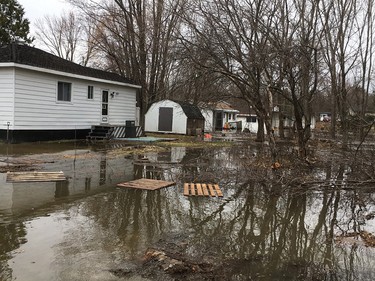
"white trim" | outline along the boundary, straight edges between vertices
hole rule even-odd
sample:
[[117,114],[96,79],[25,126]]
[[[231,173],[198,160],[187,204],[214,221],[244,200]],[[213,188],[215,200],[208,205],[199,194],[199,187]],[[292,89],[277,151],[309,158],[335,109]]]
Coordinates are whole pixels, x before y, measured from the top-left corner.
[[116,85],[126,86],[128,87],[140,89],[142,87],[141,86],[128,83],[126,83],[115,81],[102,79],[89,76],[80,75],[74,74],[67,72],[52,70],[44,68],[26,65],[15,63],[0,63],[0,67],[12,67],[30,70],[46,73],[74,78],[92,81],[111,84]]

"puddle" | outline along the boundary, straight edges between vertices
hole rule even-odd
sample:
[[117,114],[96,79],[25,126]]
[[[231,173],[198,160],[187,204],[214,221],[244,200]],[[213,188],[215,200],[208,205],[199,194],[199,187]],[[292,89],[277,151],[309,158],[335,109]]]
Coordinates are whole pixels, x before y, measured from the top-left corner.
[[[38,163],[37,167],[44,171],[63,171],[68,178],[67,182],[25,183],[6,183],[6,174],[0,174],[0,280],[216,280],[374,280],[375,248],[371,245],[375,229],[375,196],[372,188],[350,188],[348,167],[326,166],[308,170],[310,184],[291,185],[297,180],[286,171],[260,170],[258,163],[261,152],[259,147],[242,143],[232,147],[193,149],[182,147],[173,147],[158,153],[149,152],[134,156],[107,153],[105,149],[92,149],[88,147],[70,147],[60,150],[56,148],[34,154],[12,153],[16,159]],[[177,182],[175,186],[154,191],[117,188],[115,184],[143,177]],[[217,183],[223,192],[224,198],[183,196],[184,182]],[[281,180],[289,176],[294,179],[287,184]]]

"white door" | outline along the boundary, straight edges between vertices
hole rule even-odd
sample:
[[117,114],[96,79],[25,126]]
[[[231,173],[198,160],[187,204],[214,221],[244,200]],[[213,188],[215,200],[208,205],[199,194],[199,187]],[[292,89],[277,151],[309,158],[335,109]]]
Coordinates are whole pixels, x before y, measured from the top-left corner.
[[108,102],[109,94],[108,90],[103,90],[102,93],[102,102],[101,119],[101,123],[107,123],[109,122],[108,117]]

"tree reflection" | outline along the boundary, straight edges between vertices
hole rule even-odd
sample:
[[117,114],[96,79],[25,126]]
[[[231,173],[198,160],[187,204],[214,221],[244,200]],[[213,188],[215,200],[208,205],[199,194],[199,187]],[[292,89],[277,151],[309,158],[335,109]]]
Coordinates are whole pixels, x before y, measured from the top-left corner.
[[11,280],[12,275],[12,271],[8,264],[8,260],[12,252],[13,251],[19,248],[21,244],[25,243],[26,230],[23,223],[10,223],[8,224],[0,224],[0,280]]
[[[245,146],[238,149],[233,148],[216,150],[207,149],[188,151],[184,157],[180,157],[181,162],[171,165],[172,159],[167,155],[157,158],[157,166],[162,161],[165,165],[157,175],[151,170],[153,163],[136,164],[134,169],[136,176],[165,179],[170,175],[176,180],[176,186],[155,191],[149,191],[133,189],[117,189],[83,200],[79,211],[101,228],[105,229],[114,245],[130,259],[139,259],[148,247],[155,247],[161,239],[168,237],[168,242],[164,246],[172,247],[191,260],[203,260],[215,264],[228,265],[223,267],[227,277],[232,280],[372,280],[374,250],[359,243],[337,243],[337,236],[361,232],[368,226],[363,218],[370,207],[374,205],[374,195],[352,188],[349,184],[346,165],[337,165],[333,161],[319,170],[308,171],[315,177],[319,177],[325,183],[320,186],[309,186],[294,184],[291,180],[289,185],[279,179],[285,177],[296,178],[299,174],[287,174],[282,171],[273,171],[269,169],[260,176],[257,166],[244,166],[257,158],[249,148]],[[183,182],[205,182],[219,183],[224,193],[224,198],[186,197],[182,194]],[[2,247],[3,256],[19,246],[23,228],[17,229],[15,225],[6,229],[0,225],[0,235],[5,238],[0,240],[7,245]],[[90,188],[91,182],[86,179],[85,187]],[[177,235],[171,237],[171,232]]]
[[[181,174],[176,188],[168,188],[157,191],[147,191],[127,189],[111,193],[108,199],[87,206],[88,213],[115,236],[120,238],[122,247],[133,257],[139,257],[145,249],[169,233],[180,233],[185,239],[186,247],[179,249],[192,258],[202,258],[218,262],[233,261],[233,266],[225,269],[234,279],[243,280],[247,278],[281,280],[351,280],[370,277],[371,273],[365,269],[371,267],[374,254],[372,249],[365,249],[366,255],[361,254],[358,245],[352,244],[341,246],[334,242],[336,237],[343,233],[357,232],[362,229],[358,222],[359,194],[335,185],[335,181],[342,183],[346,181],[346,166],[332,163],[325,168],[325,180],[332,183],[332,187],[318,190],[295,186],[284,186],[281,182],[277,183],[270,174],[271,181],[261,181],[254,179],[240,183],[243,171],[235,168],[236,162],[234,155],[230,169],[226,164],[225,177],[210,178],[219,182],[226,195],[223,199],[215,198],[183,197],[181,187],[184,183],[205,177],[223,167],[212,164],[223,160],[224,154],[204,150],[184,157],[179,170]],[[195,165],[202,160],[205,165]],[[229,149],[226,155],[233,153]],[[169,241],[174,244],[179,241]]]

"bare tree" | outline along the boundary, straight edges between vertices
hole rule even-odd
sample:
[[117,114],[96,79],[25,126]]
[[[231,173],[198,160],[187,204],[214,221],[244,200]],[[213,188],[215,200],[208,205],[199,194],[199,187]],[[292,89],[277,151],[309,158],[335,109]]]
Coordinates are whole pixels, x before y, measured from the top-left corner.
[[[239,90],[243,99],[254,108],[260,119],[260,123],[264,122],[273,158],[276,161],[275,138],[272,125],[272,116],[274,108],[282,100],[287,101],[292,110],[297,130],[298,141],[301,156],[306,156],[306,146],[311,136],[312,102],[319,89],[320,63],[320,41],[322,34],[322,29],[319,23],[319,10],[316,1],[309,0],[299,1],[279,1],[263,0],[238,2],[233,0],[219,0],[217,1],[199,1],[189,14],[194,16],[186,19],[187,29],[181,35],[181,40],[185,48],[190,50],[191,58],[196,64],[227,77]],[[203,60],[196,56],[197,50],[206,55]],[[258,138],[262,139],[262,129],[258,133]]]
[[311,137],[311,123],[313,115],[313,111],[312,102],[318,92],[319,87],[320,65],[320,53],[319,46],[322,34],[322,30],[319,21],[319,10],[316,1],[308,0],[298,1],[294,0],[292,1],[283,1],[279,2],[279,8],[280,20],[278,25],[273,27],[269,32],[273,34],[272,44],[273,50],[278,56],[269,72],[270,82],[274,76],[274,83],[271,88],[278,94],[288,101],[293,110],[295,124],[300,156],[307,157],[307,144]]
[[174,44],[174,35],[179,26],[179,16],[183,11],[185,1],[181,0],[115,0],[111,1],[107,0],[102,1],[86,0],[69,1],[94,21],[97,28],[95,34],[96,47],[100,51],[97,55],[103,58],[101,67],[107,70],[112,71],[131,78],[134,82],[142,86],[138,99],[142,118],[147,110],[150,104],[158,100],[168,97],[170,89],[168,80],[174,61],[172,55]]
[[322,41],[322,48],[327,51],[324,52],[325,60],[330,76],[330,80],[332,95],[332,119],[331,134],[334,139],[336,135],[337,113],[336,108],[340,118],[341,130],[343,137],[343,143],[345,147],[348,142],[348,106],[347,95],[348,91],[347,87],[350,79],[349,74],[353,69],[357,60],[358,54],[358,47],[355,34],[357,30],[356,26],[357,8],[358,2],[355,0],[350,1],[346,0],[322,0],[320,3],[320,11],[325,35]]
[[[220,74],[209,69],[201,66],[190,59],[191,54],[184,49],[182,45],[179,47],[173,56],[175,61],[172,68],[169,76],[170,94],[171,98],[179,100],[186,100],[199,105],[211,104],[219,101],[231,99],[233,92],[232,85],[228,79]],[[206,59],[204,53],[196,53],[194,57],[201,62]]]
[[71,61],[75,61],[76,53],[82,30],[81,24],[79,24],[76,17],[73,12],[69,12],[68,14],[64,14],[59,17],[54,17],[47,15],[43,19],[39,19],[36,23],[36,39],[41,42],[53,53],[58,56]]
[[[269,82],[265,71],[271,60],[269,36],[265,30],[269,30],[273,24],[276,7],[265,0],[239,2],[234,0],[220,0],[218,1],[197,1],[196,5],[190,7],[189,17],[185,17],[186,28],[182,30],[180,37],[181,43],[190,54],[190,59],[201,67],[220,74],[232,82],[237,88],[243,100],[254,108],[261,120],[265,125],[273,160],[276,160],[276,148],[271,119],[273,107],[273,99],[268,87]],[[258,140],[265,140],[262,124],[258,133]],[[196,56],[197,53],[204,54],[204,60]]]
[[358,114],[360,121],[359,136],[359,140],[362,141],[365,139],[369,130],[373,125],[373,121],[366,120],[366,113],[368,106],[369,94],[371,90],[371,86],[373,66],[374,59],[373,54],[375,52],[374,39],[373,30],[374,32],[374,20],[375,22],[374,13],[374,4],[373,0],[366,0],[362,2],[363,8],[359,10],[363,13],[360,13],[358,19],[359,36],[360,54],[360,70],[359,81],[360,87],[362,90],[358,92],[361,93],[359,103],[358,102],[359,108]]

